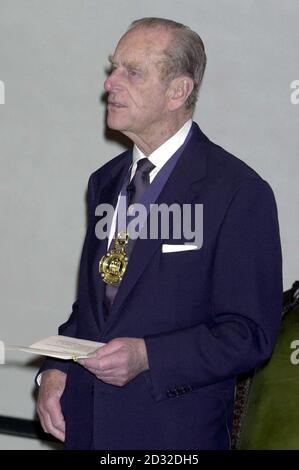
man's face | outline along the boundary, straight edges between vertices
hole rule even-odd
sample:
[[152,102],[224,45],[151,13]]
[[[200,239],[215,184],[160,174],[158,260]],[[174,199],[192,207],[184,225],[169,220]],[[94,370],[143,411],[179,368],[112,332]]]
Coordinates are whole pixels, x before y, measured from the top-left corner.
[[163,52],[167,47],[171,38],[170,34],[164,30],[144,28],[137,28],[128,32],[121,38],[113,55],[110,59],[112,66],[112,71],[109,77],[105,80],[104,87],[108,95],[108,112],[107,123],[110,128],[121,131],[125,134],[134,139],[134,135],[142,140],[164,128],[169,118],[169,113],[167,109],[167,86],[160,79],[160,73],[156,64],[164,58]]

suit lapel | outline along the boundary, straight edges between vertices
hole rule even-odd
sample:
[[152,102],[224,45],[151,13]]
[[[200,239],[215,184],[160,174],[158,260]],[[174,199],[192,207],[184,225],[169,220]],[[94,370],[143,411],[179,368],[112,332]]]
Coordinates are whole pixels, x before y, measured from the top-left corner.
[[[199,192],[200,182],[206,176],[207,168],[208,139],[200,130],[196,124],[193,124],[193,134],[183,153],[179,159],[166,184],[156,202],[158,204],[164,203],[170,205],[176,202],[180,204],[184,204],[191,203]],[[126,273],[116,295],[110,311],[107,323],[105,326],[105,334],[117,316],[118,312],[126,298],[131,292],[149,262],[156,251],[162,243],[162,239],[145,239],[136,241],[127,269]]]
[[[88,256],[90,296],[91,296],[93,310],[97,322],[101,330],[105,327],[103,307],[104,289],[104,284],[98,270],[99,262],[101,258],[107,251],[108,239],[100,240],[96,237],[95,228],[98,218],[94,217],[90,229],[89,239],[90,237]],[[115,209],[123,181],[129,170],[130,165],[132,161],[132,151],[130,150],[123,154],[122,158],[114,167],[111,171],[111,176],[102,188],[99,187],[93,209],[93,215],[96,208],[100,203],[111,204]]]

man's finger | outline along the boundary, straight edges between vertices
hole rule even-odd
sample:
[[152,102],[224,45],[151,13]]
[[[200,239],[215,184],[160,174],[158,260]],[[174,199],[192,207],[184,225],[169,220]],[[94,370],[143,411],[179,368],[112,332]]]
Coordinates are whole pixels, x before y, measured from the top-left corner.
[[117,376],[117,369],[111,369],[106,371],[98,370],[100,369],[86,367],[86,369],[90,372],[95,375],[101,375],[101,377],[104,377]]
[[53,423],[50,413],[45,416],[45,419],[47,432],[51,434],[55,437],[62,441],[66,440],[65,439],[65,425],[61,425],[63,424],[61,422],[56,424]]
[[124,344],[120,341],[122,340],[114,339],[110,341],[96,350],[93,354],[97,355],[99,357],[103,357],[105,356],[113,353],[120,349],[123,345]]
[[100,358],[96,357],[88,358],[90,359],[79,360],[78,362],[85,367],[89,369],[96,369],[102,371],[107,371],[111,369],[113,369],[122,365],[123,360],[122,359],[118,354],[114,353]]
[[61,409],[60,405],[59,405],[54,409],[53,409],[51,414],[50,415],[51,421],[53,425],[54,428],[64,433],[65,431],[65,422]]
[[47,433],[48,431],[46,430],[46,426],[44,420],[43,414],[37,410],[37,411],[39,418],[43,431]]

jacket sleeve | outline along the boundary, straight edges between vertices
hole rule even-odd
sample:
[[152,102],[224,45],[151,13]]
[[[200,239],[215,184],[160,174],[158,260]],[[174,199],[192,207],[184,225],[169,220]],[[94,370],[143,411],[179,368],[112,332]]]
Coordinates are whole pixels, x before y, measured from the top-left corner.
[[[58,334],[61,335],[73,337],[76,337],[77,326],[78,306],[78,300],[73,303],[72,310],[71,314],[68,320],[60,326],[58,330]],[[35,379],[36,381],[41,373],[47,370],[52,369],[62,370],[60,371],[67,373],[70,361],[67,361],[48,357],[44,362],[37,374]],[[89,179],[87,193],[87,216],[89,221],[91,218],[91,213],[93,206],[94,197],[93,178],[93,173]]]
[[[59,327],[58,332],[59,335],[74,337],[76,336],[76,321],[78,306],[77,300],[72,307],[72,312],[68,320],[63,324]],[[38,372],[36,376],[36,382],[40,374],[50,369],[56,369],[61,371],[67,373],[69,365],[69,361],[53,358],[47,357]]]
[[212,278],[210,322],[197,324],[193,327],[158,335],[153,335],[145,337],[150,369],[145,377],[155,400],[159,401],[174,395],[179,388],[189,391],[203,387],[235,377],[260,365],[269,358],[273,349],[279,328],[282,308],[282,266],[280,240],[276,204],[270,185],[260,179],[252,179],[244,182],[240,185],[228,207],[218,234],[212,268]]

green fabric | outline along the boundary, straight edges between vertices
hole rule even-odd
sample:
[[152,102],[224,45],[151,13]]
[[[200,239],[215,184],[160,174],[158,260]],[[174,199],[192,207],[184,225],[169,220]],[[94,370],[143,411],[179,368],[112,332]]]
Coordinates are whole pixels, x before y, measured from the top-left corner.
[[283,319],[281,329],[273,355],[267,365],[255,373],[250,390],[246,414],[243,421],[239,449],[299,449],[299,365],[292,365],[290,361],[291,354],[294,350],[290,348],[291,342],[299,339],[299,306],[285,315]]

